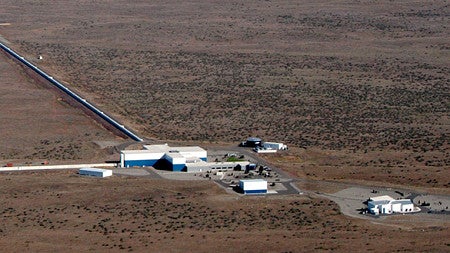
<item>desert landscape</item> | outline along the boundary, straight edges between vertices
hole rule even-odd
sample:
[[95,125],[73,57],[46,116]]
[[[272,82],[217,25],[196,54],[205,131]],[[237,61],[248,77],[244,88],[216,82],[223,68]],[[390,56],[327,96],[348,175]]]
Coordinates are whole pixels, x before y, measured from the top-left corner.
[[[17,1],[3,0],[0,12],[0,40],[149,140],[198,145],[206,147],[231,147],[251,135],[288,144],[290,150],[273,155],[260,155],[267,163],[283,170],[298,181],[298,187],[310,192],[304,196],[295,196],[236,198],[211,182],[170,181],[122,176],[102,181],[80,178],[73,172],[29,172],[0,174],[4,199],[0,245],[9,251],[57,251],[67,248],[71,251],[109,251],[113,250],[175,252],[187,249],[260,252],[349,251],[356,248],[374,251],[448,251],[450,245],[444,240],[449,231],[448,215],[430,218],[424,214],[386,219],[382,221],[360,220],[343,215],[336,204],[314,192],[338,193],[346,183],[383,187],[398,187],[444,195],[450,194],[449,109],[449,4],[445,1],[376,0],[372,1],[177,1]],[[57,164],[117,159],[117,146],[130,141],[111,132],[82,111],[45,83],[4,55],[0,53],[0,163],[39,164],[46,162]],[[380,241],[391,248],[379,248]]]
[[0,52],[0,97],[2,106],[0,108],[0,130],[1,134],[0,155],[1,167],[7,163],[32,164],[37,164],[45,162],[75,162],[96,160],[100,157],[108,156],[110,152],[106,149],[102,150],[95,142],[101,143],[109,140],[113,142],[121,140],[87,116],[77,107],[73,107],[62,94],[55,92],[50,85],[39,80],[32,74],[15,63]]
[[[447,188],[450,178],[436,171],[449,166],[448,70],[448,5],[444,0],[413,4],[409,1],[366,1],[349,3],[345,1],[295,1],[205,2],[163,1],[156,3],[112,1],[107,4],[79,1],[49,2],[5,1],[2,19],[11,25],[1,27],[1,34],[11,42],[11,47],[32,59],[42,55],[40,66],[96,102],[121,120],[147,136],[170,141],[207,142],[235,142],[252,135],[278,140],[301,148],[316,148],[320,157],[334,152],[337,162],[331,165],[332,169],[345,170],[339,173],[345,179],[357,179],[351,171],[371,169],[374,173],[364,173],[363,180],[408,184],[412,180],[426,187]],[[335,179],[337,176],[311,172],[314,168],[306,167],[302,173]],[[417,177],[401,178],[405,171]],[[46,15],[49,9],[56,10],[57,15]]]
[[0,174],[2,198],[0,234],[0,246],[6,252],[42,251],[149,252],[209,252],[213,251],[224,252],[283,252],[352,251],[363,248],[373,252],[397,251],[420,252],[440,252],[448,250],[448,220],[428,220],[424,217],[410,215],[390,217],[389,221],[367,221],[343,216],[336,204],[327,199],[305,196],[270,196],[242,197],[228,194],[214,183],[206,181],[180,181],[176,182],[133,177],[113,177],[106,180],[79,177],[74,171],[58,172],[31,172]]

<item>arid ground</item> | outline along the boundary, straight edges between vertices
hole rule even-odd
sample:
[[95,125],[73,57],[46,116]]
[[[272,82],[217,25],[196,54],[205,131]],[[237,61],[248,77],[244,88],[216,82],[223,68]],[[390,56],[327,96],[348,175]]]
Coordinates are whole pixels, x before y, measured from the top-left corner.
[[[450,166],[449,147],[449,36],[448,27],[449,7],[447,1],[244,1],[160,1],[149,3],[145,1],[113,1],[103,2],[81,1],[7,1],[2,1],[1,22],[9,25],[0,26],[0,35],[11,42],[10,46],[32,59],[44,56],[37,64],[80,91],[127,124],[149,137],[176,141],[236,142],[252,135],[298,147],[315,149],[318,158],[331,156],[332,162],[319,160],[320,169],[306,165],[298,173],[317,178],[342,179],[358,179],[399,184],[416,183],[427,187],[448,188],[450,177],[441,169]],[[328,174],[337,170],[339,175]]]
[[38,164],[46,162],[55,163],[67,163],[93,161],[98,161],[99,157],[104,160],[109,154],[108,149],[103,149],[94,142],[115,141],[121,141],[115,136],[87,116],[79,109],[70,105],[61,94],[54,92],[50,85],[41,82],[33,75],[28,75],[23,68],[0,52],[0,108],[0,131],[1,135],[0,146],[0,167],[7,163],[20,164]]
[[[289,144],[289,151],[263,158],[297,178],[361,183],[365,185],[416,187],[426,191],[449,194],[450,178],[449,29],[450,8],[447,1],[378,0],[374,1],[293,1],[122,1],[41,1],[3,0],[0,9],[0,40],[141,134],[149,138],[204,145],[230,145],[251,136]],[[387,225],[352,219],[339,214],[334,203],[317,197],[241,198],[226,196],[214,184],[193,182],[176,183],[155,180],[117,177],[103,181],[79,178],[69,172],[61,173],[0,174],[4,199],[1,247],[13,251],[36,250],[107,251],[111,249],[164,251],[182,249],[233,251],[299,251],[371,249],[375,251],[448,251],[449,223],[423,222],[411,216],[393,217]],[[113,150],[105,147],[122,141],[66,102],[57,93],[25,74],[21,68],[0,54],[0,161],[20,163],[61,162],[108,159]],[[324,185],[302,185],[311,190],[324,190]]]
[[0,173],[0,190],[2,194],[2,203],[0,209],[0,246],[4,252],[45,251],[84,252],[88,251],[101,252],[212,252],[306,252],[329,251],[352,252],[358,249],[374,252],[398,251],[415,252],[443,252],[449,250],[448,233],[449,220],[423,221],[414,215],[394,216],[387,220],[371,221],[350,218],[341,214],[336,204],[328,200],[306,196],[275,196],[243,197],[229,194],[210,181],[199,181],[193,182],[161,180],[131,177],[115,177],[104,179],[87,178],[76,175],[76,171],[58,172]]

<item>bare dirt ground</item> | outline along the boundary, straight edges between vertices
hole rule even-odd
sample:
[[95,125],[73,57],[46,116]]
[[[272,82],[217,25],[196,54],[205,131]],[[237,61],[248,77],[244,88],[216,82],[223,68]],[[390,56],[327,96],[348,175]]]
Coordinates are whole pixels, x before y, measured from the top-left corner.
[[38,164],[46,161],[50,163],[96,161],[105,159],[109,155],[108,148],[104,147],[103,149],[94,143],[95,140],[102,140],[106,139],[120,141],[105,129],[88,117],[80,110],[69,105],[57,94],[44,84],[37,81],[28,76],[21,67],[8,58],[0,52],[0,131],[1,135],[0,148],[0,167],[9,162],[21,164],[25,163],[32,164]]
[[[124,1],[97,2],[77,1],[6,1],[2,2],[2,22],[11,24],[0,28],[0,34],[11,42],[11,46],[33,59],[40,54],[45,58],[38,64],[80,91],[124,122],[148,136],[166,140],[221,142],[237,141],[253,135],[313,150],[307,154],[312,160],[296,174],[317,179],[348,180],[361,180],[399,184],[412,184],[443,189],[448,188],[450,181],[443,168],[450,166],[448,135],[449,131],[449,60],[448,5],[445,1],[296,1],[160,1],[150,3],[141,1],[131,3]],[[290,153],[298,157],[304,153]]]
[[[407,187],[439,193],[450,194],[450,174],[447,166],[428,166],[424,165],[412,158],[415,154],[406,155],[406,152],[379,152],[357,153],[349,151],[325,151],[315,148],[309,148],[305,149],[293,148],[293,150],[272,155],[264,155],[273,165],[278,167],[295,177],[317,180],[324,180],[340,182],[355,183],[366,185],[379,185],[395,187]],[[402,157],[405,164],[399,165],[394,165],[400,158],[398,157]],[[314,186],[311,186],[313,191]]]
[[302,252],[335,251],[348,252],[360,247],[375,252],[386,252],[380,245],[389,245],[389,251],[428,252],[442,252],[448,250],[448,221],[430,225],[417,221],[400,220],[381,225],[361,220],[348,218],[339,213],[338,206],[329,200],[304,196],[291,196],[241,197],[227,193],[212,182],[204,181],[182,181],[158,180],[140,177],[113,177],[105,179],[80,177],[74,171],[54,172],[0,173],[0,190],[3,194],[0,210],[0,246],[6,252],[41,251],[83,251],[106,252],[116,251],[161,252],[237,252]]
[[[41,67],[114,115],[121,121],[147,136],[163,140],[216,145],[241,141],[251,135],[288,144],[291,150],[272,156],[260,156],[296,177],[329,181],[319,184],[312,180],[297,184],[303,189],[335,193],[346,188],[331,181],[384,185],[399,185],[448,194],[450,184],[449,119],[449,39],[448,27],[449,7],[447,1],[244,1],[19,1],[4,0],[0,9],[0,28],[0,39]],[[336,251],[347,252],[357,249],[384,252],[387,244],[390,251],[448,252],[449,220],[439,221],[420,216],[396,216],[380,221],[359,220],[342,215],[334,202],[314,196],[252,197],[237,198],[210,182],[188,182],[119,176],[104,180],[81,178],[69,172],[12,173],[0,174],[1,204],[0,247],[6,251],[144,251],[297,252]],[[31,81],[2,57],[0,62],[1,106],[1,159],[23,161],[70,161],[109,156],[104,141],[117,142],[115,137],[38,85],[19,86]]]

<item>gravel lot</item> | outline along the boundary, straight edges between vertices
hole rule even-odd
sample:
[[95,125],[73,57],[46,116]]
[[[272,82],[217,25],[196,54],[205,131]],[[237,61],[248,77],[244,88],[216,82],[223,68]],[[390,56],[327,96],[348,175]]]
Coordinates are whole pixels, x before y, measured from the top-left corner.
[[[450,196],[441,195],[419,194],[412,192],[390,188],[380,188],[358,187],[351,187],[332,194],[319,194],[337,203],[339,206],[342,213],[349,216],[359,218],[383,218],[389,216],[376,216],[359,214],[359,209],[368,207],[362,203],[368,199],[368,198],[377,196],[388,195],[396,199],[399,198],[411,198],[415,204],[421,208],[422,212],[426,212],[430,210],[441,213],[449,214],[447,207],[450,206]],[[430,203],[430,207],[423,207],[419,205],[424,202]],[[442,210],[446,210],[446,212],[442,212]],[[373,192],[375,189],[376,193]]]
[[144,169],[132,168],[129,168],[125,169],[114,169],[113,172],[114,175],[136,176],[150,176],[156,178],[160,178],[158,174],[151,172],[150,173],[150,169]]

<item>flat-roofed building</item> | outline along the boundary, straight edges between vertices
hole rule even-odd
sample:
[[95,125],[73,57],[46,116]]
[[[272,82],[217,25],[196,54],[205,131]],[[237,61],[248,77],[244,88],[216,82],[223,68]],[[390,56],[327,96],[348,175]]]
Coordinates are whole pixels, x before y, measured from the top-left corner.
[[239,180],[239,187],[243,192],[245,194],[266,194],[267,192],[268,187],[267,185],[267,181],[262,179],[247,179],[243,180]]
[[112,176],[112,170],[103,169],[95,168],[82,168],[79,170],[79,174],[81,175],[97,177],[107,177]]
[[120,155],[121,161],[120,163],[121,167],[141,167],[150,166],[161,169],[166,169],[174,171],[182,171],[186,169],[186,163],[193,161],[207,161],[207,151],[202,148],[197,146],[183,147],[171,147],[166,144],[161,145],[144,145],[142,150],[122,150]]
[[120,161],[121,168],[122,167],[138,167],[153,166],[160,160],[164,157],[165,153],[166,152],[154,152],[146,150],[122,150],[120,156],[121,163]]
[[385,195],[384,196],[372,197],[368,200],[368,208],[370,213],[378,215],[379,214],[405,213],[414,212],[414,205],[410,199],[400,199],[396,200],[389,196]]
[[264,142],[263,145],[264,148],[267,149],[281,150],[285,150],[287,149],[287,145],[286,145],[282,143],[268,142]]

